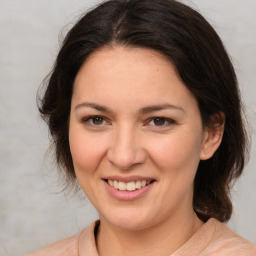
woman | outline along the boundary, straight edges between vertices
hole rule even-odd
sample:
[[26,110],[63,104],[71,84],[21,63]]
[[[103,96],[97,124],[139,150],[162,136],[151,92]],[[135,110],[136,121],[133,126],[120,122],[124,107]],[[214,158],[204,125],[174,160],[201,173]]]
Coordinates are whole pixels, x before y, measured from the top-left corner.
[[229,229],[222,223],[230,219],[232,212],[232,205],[229,194],[231,183],[242,174],[247,146],[246,133],[243,122],[240,98],[234,69],[218,35],[199,13],[174,0],[114,0],[105,2],[82,17],[66,36],[49,79],[40,107],[41,114],[48,124],[53,139],[57,161],[63,170],[70,185],[76,186],[77,182],[99,213],[99,221],[93,223],[79,234],[56,243],[29,255],[84,255],[88,256],[119,255],[256,255],[255,246]]

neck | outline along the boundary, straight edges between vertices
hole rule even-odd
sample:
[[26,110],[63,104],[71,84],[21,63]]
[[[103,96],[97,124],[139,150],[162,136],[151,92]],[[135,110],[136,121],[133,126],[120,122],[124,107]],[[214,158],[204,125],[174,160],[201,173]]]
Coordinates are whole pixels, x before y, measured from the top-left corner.
[[183,245],[203,224],[201,220],[197,217],[195,213],[191,212],[185,216],[181,216],[173,217],[158,224],[142,230],[130,230],[118,228],[101,219],[101,222],[97,237],[97,247],[100,256],[115,256],[120,255],[129,256],[146,255],[150,256],[157,255],[163,256],[170,255]]

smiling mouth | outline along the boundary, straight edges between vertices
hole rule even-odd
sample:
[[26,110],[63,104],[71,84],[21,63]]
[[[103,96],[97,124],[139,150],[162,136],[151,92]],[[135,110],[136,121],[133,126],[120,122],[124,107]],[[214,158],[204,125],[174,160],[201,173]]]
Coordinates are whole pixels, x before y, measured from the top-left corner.
[[140,180],[128,182],[126,184],[126,182],[114,180],[106,179],[105,182],[106,182],[112,187],[118,190],[123,191],[133,191],[138,190],[149,185],[150,184],[154,182],[154,180]]

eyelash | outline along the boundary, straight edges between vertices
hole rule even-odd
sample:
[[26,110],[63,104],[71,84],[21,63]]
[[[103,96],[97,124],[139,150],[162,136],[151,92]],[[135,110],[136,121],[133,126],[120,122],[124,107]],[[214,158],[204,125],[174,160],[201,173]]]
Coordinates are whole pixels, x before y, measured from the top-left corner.
[[157,120],[158,118],[160,121],[164,121],[164,124],[163,125],[159,125],[159,126],[155,124],[153,126],[160,128],[163,128],[171,126],[177,123],[173,120],[172,119],[158,116],[157,117],[153,117],[149,119],[146,123],[146,124],[150,124],[150,122],[153,122]]
[[94,125],[93,120],[97,119],[97,118],[102,120],[104,122],[108,123],[105,117],[96,115],[94,116],[90,116],[83,119],[82,118],[82,123],[87,123],[89,125],[94,127],[101,126],[106,125],[104,124],[95,124]]
[[[175,124],[177,123],[173,120],[172,119],[158,116],[157,117],[153,117],[149,119],[145,122],[146,126],[154,126],[160,128],[164,128]],[[89,125],[93,127],[100,127],[105,125],[109,123],[105,117],[96,115],[95,116],[91,116],[87,117],[82,120],[83,123],[87,123]],[[156,125],[155,122],[153,125],[149,123],[157,121],[157,118],[159,122],[163,121],[164,123],[160,125]],[[94,120],[98,118],[99,119],[104,123],[98,124],[93,123]]]

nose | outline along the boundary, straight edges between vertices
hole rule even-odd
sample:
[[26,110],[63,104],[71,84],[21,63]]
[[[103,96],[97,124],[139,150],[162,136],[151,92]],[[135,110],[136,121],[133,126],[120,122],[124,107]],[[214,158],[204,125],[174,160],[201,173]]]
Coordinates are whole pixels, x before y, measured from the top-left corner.
[[120,130],[116,131],[113,137],[111,145],[108,150],[107,155],[109,161],[120,170],[126,170],[130,169],[136,165],[141,164],[146,161],[146,153],[145,149],[144,149],[138,134],[132,129],[118,129]]

